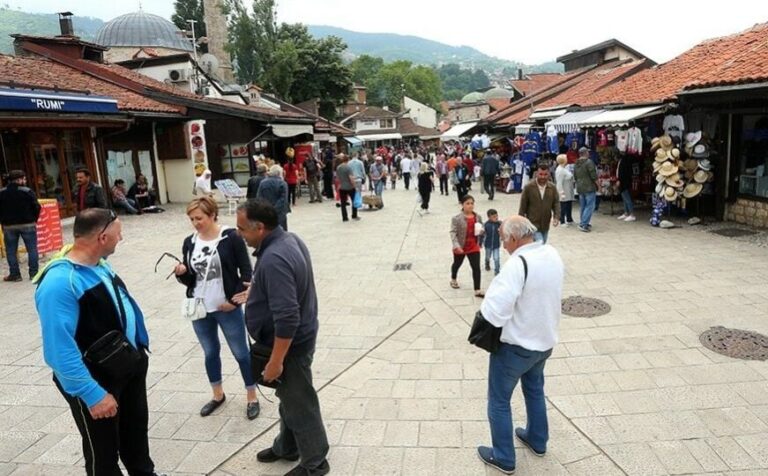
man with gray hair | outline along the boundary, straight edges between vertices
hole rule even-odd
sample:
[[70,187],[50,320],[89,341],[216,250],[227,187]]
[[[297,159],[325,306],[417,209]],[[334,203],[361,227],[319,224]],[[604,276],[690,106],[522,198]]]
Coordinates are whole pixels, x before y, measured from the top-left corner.
[[278,222],[284,231],[288,231],[287,224],[287,214],[290,213],[290,203],[288,199],[288,187],[286,182],[282,179],[283,169],[280,165],[276,164],[268,168],[267,176],[260,184],[255,198],[264,200],[273,206],[277,212],[278,216]]
[[247,185],[247,189],[246,198],[251,199],[256,198],[261,181],[263,181],[266,176],[267,170],[267,166],[263,163],[259,163],[256,168],[256,175],[250,177]]
[[544,366],[558,340],[564,267],[559,254],[553,247],[533,240],[537,229],[526,217],[512,216],[504,221],[500,229],[502,245],[511,256],[487,290],[481,309],[482,315],[490,324],[502,328],[499,349],[490,355],[487,412],[491,429],[492,447],[478,446],[478,455],[482,461],[506,474],[513,474],[516,464],[513,437],[513,426],[510,402],[514,388],[521,380],[527,415],[527,426],[515,428],[514,435],[537,456],[544,456],[549,435],[544,392]]
[[578,227],[581,232],[591,232],[591,218],[595,208],[598,188],[596,167],[593,161],[589,157],[589,149],[583,147],[579,149],[579,157],[574,166],[574,176],[576,183],[576,189],[579,197],[580,213],[580,223]]

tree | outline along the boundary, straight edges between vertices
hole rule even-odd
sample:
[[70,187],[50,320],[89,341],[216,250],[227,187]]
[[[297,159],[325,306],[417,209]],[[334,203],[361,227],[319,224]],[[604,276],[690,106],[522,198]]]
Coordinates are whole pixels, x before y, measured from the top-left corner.
[[[204,9],[203,0],[176,0],[174,3],[174,13],[170,20],[180,29],[185,31],[190,29],[190,25],[187,20],[195,20],[194,28],[196,38],[206,36],[206,26],[204,20]],[[207,52],[207,45],[201,44],[198,48],[203,53]]]
[[403,94],[434,108],[438,108],[442,95],[442,90],[439,77],[432,68],[424,66],[413,66],[412,62],[400,60],[386,64],[380,68],[378,72],[367,84],[369,101],[372,105],[387,106],[391,109],[399,111],[402,107]]
[[351,78],[354,83],[364,85],[368,85],[379,72],[384,65],[384,60],[379,57],[375,57],[368,55],[361,55],[350,63],[351,74]]
[[486,73],[480,69],[475,70],[463,69],[457,64],[445,64],[436,70],[442,82],[443,90],[451,92],[450,97],[446,96],[447,99],[458,99],[470,92],[490,86],[490,81]]

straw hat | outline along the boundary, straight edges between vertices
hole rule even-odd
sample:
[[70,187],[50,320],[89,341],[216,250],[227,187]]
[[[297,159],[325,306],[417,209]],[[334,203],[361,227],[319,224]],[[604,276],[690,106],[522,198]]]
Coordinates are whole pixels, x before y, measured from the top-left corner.
[[665,134],[666,135],[661,136],[659,143],[660,147],[666,150],[670,150],[673,146],[673,142],[671,137],[670,136]]
[[666,184],[671,187],[680,188],[684,186],[685,184],[678,174],[673,174],[672,176],[668,177],[665,181]]
[[658,183],[662,183],[666,180],[666,176],[665,176],[660,173],[656,176],[656,180]]
[[667,154],[664,150],[660,149],[657,149],[656,151],[654,160],[657,162],[662,162],[666,160],[667,160]]
[[656,160],[653,164],[653,169],[654,173],[657,173],[661,167],[662,166],[662,162],[656,162]]
[[675,201],[678,197],[678,193],[676,189],[672,187],[667,187],[664,191],[664,198],[668,201]]
[[706,171],[702,170],[699,170],[694,173],[694,177],[693,178],[696,183],[703,183],[707,181],[708,175]]
[[689,171],[695,171],[698,167],[698,163],[696,160],[692,159],[686,159],[684,163],[684,168]]
[[668,220],[664,220],[660,222],[659,227],[663,229],[670,229],[675,227],[675,224],[672,222]]
[[692,148],[701,140],[702,136],[702,131],[698,131],[696,132],[688,132],[685,136],[685,148]]
[[682,195],[686,198],[692,198],[698,195],[702,190],[704,186],[700,183],[689,183],[685,188]]
[[699,161],[698,166],[701,169],[706,171],[710,171],[711,169],[711,162],[707,159],[703,159]]
[[704,158],[709,157],[709,152],[707,146],[703,144],[697,144],[697,145],[693,147],[693,151],[692,156],[695,158]]
[[680,158],[680,150],[677,148],[673,148],[671,151],[671,155],[675,160]]
[[686,170],[684,174],[686,180],[690,181],[694,179],[695,171],[690,170]]
[[678,172],[678,167],[670,162],[665,162],[659,170],[659,173],[664,176],[667,177]]
[[660,137],[656,137],[652,139],[651,144],[651,151],[652,151],[660,146]]
[[664,189],[664,185],[663,182],[661,182],[656,184],[655,193],[660,196],[663,196]]

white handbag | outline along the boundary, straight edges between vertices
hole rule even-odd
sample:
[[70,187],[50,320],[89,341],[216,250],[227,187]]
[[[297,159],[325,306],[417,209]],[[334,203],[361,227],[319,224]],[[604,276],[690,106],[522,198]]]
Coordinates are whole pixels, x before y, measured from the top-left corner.
[[[205,318],[207,314],[203,298],[196,298],[194,297],[190,298],[186,297],[182,300],[181,309],[181,314],[184,319],[193,321]],[[214,251],[210,258],[205,271],[204,277],[208,276],[213,259],[217,252],[217,249],[214,245]],[[208,283],[206,279],[203,286],[202,292],[203,296]]]

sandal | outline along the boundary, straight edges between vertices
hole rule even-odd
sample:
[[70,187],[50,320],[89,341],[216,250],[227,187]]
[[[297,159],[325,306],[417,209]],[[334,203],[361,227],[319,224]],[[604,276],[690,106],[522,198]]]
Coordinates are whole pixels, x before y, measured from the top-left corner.
[[460,286],[456,280],[451,280],[450,282],[450,286],[455,289],[459,289]]

